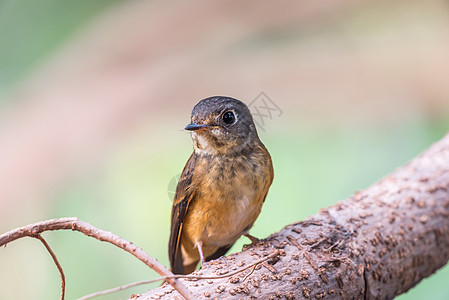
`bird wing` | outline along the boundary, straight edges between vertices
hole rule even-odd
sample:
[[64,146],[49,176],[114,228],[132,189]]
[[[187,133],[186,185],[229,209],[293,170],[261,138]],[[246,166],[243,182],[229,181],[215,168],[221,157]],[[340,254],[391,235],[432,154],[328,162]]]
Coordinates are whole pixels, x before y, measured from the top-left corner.
[[184,269],[182,253],[180,243],[181,234],[184,221],[189,206],[193,200],[194,193],[194,189],[192,185],[192,182],[196,159],[194,153],[192,154],[187,162],[178,182],[172,208],[171,219],[171,226],[169,244],[169,256],[172,272],[176,274],[184,274]]

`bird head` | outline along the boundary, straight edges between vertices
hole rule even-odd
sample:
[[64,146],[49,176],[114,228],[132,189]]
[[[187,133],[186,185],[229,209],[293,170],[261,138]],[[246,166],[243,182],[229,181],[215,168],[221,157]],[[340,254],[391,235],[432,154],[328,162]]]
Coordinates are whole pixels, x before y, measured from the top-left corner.
[[236,99],[220,96],[216,96],[201,100],[192,110],[191,123],[186,126],[185,129],[191,131],[194,142],[194,148],[196,153],[215,154],[227,154],[238,153],[249,147],[253,146],[259,140],[253,119],[249,109],[246,104]]

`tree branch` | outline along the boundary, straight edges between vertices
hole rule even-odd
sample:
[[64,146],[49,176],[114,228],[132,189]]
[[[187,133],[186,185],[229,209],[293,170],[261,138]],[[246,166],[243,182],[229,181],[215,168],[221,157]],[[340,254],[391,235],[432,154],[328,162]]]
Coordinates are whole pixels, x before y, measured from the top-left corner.
[[27,236],[37,238],[43,231],[66,230],[78,231],[90,237],[113,244],[131,254],[161,275],[168,277],[167,281],[186,299],[193,299],[189,290],[180,282],[174,278],[169,277],[174,275],[156,260],[146,253],[140,248],[112,233],[97,228],[76,218],[59,218],[40,222],[12,230],[4,234],[0,235],[0,247],[17,239]]
[[[326,209],[307,219],[287,226],[255,246],[251,246],[238,253],[210,262],[207,267],[195,272],[194,275],[211,276],[228,273],[240,266],[246,265],[271,253],[273,248],[281,250],[281,255],[275,260],[229,278],[217,279],[213,281],[181,279],[196,299],[216,298],[221,299],[272,299],[278,298],[295,299],[390,299],[408,290],[446,264],[449,259],[449,134],[423,154],[362,192],[357,192],[350,198]],[[180,295],[168,284],[141,295],[138,299],[174,299]]]
[[117,292],[123,290],[128,289],[133,287],[165,280],[172,278],[180,279],[180,278],[196,280],[203,279],[216,279],[227,278],[233,276],[242,272],[249,268],[255,268],[258,264],[262,263],[279,255],[280,255],[279,249],[274,251],[274,252],[267,256],[254,262],[253,263],[242,268],[234,272],[223,275],[209,276],[210,277],[205,276],[187,275],[179,275],[167,276],[149,280],[136,282],[117,287],[106,290],[93,293],[82,297],[76,300],[85,300],[100,296],[109,294]]
[[55,254],[52,250],[51,248],[44,238],[39,234],[38,234],[34,237],[40,240],[44,246],[51,256],[60,274],[61,280],[61,290],[60,299],[63,300],[65,299],[65,277],[64,272]]

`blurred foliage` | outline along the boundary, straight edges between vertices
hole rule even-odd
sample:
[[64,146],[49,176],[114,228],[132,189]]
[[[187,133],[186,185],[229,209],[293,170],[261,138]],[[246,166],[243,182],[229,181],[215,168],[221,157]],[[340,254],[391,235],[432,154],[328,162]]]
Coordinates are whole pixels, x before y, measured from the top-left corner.
[[41,0],[37,1],[27,0],[0,0],[0,79],[0,96],[12,84],[23,76],[41,61],[53,53],[54,48],[62,44],[87,21],[104,9],[114,4],[118,0],[97,0],[93,1],[85,0],[72,1],[68,0]]

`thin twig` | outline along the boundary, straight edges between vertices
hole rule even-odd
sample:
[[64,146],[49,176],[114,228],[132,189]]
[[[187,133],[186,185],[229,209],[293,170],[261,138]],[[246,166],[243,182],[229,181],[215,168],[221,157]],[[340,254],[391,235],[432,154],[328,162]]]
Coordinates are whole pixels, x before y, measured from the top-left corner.
[[274,252],[269,255],[250,264],[240,269],[230,273],[222,275],[214,276],[207,276],[185,275],[179,275],[167,276],[149,280],[136,282],[113,288],[106,290],[93,293],[82,297],[76,300],[87,300],[96,297],[117,292],[123,290],[137,286],[148,284],[164,280],[173,279],[191,279],[206,280],[221,279],[230,277],[242,272],[249,268],[253,267],[252,271],[246,276],[244,280],[251,275],[254,271],[257,265],[277,256],[280,254],[279,250],[275,250]]
[[[107,290],[101,291],[86,295],[75,300],[85,300],[93,298],[100,296],[109,294],[117,292],[134,287],[151,283],[155,282],[155,280],[146,280],[148,281],[144,281],[136,282],[113,288]],[[158,281],[161,279],[157,280]]]
[[191,292],[181,282],[177,281],[172,272],[171,272],[160,263],[145,252],[140,248],[112,233],[97,228],[76,218],[66,218],[54,219],[40,222],[12,230],[4,234],[0,235],[0,247],[5,245],[10,242],[26,236],[33,237],[45,231],[62,230],[67,230],[78,231],[90,237],[110,243],[128,252],[143,262],[162,276],[167,277],[167,281],[187,300],[193,299]]
[[44,238],[39,234],[38,234],[34,237],[41,241],[51,256],[54,262],[55,263],[60,274],[61,280],[61,290],[60,299],[63,300],[65,299],[65,276],[62,267],[59,262],[55,254],[52,250],[51,248]]
[[250,272],[243,278],[242,282],[246,281],[247,278],[253,274],[256,268],[256,265],[254,265]]

